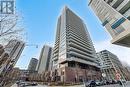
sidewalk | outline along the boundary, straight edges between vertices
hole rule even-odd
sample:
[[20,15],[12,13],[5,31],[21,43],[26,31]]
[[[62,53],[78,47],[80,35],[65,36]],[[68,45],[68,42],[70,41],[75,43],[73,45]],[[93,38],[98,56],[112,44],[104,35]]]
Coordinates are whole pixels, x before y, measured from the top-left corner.
[[6,87],[10,87],[14,84],[12,83],[5,86]]
[[47,86],[50,87],[86,87],[83,85],[75,85],[73,86]]

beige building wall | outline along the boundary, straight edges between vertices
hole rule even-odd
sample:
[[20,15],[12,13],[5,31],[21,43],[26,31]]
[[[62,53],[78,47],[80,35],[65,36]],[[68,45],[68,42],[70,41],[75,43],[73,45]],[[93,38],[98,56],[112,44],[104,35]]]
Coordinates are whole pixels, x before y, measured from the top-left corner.
[[128,0],[107,0],[109,1],[103,0],[90,0],[90,3],[89,4],[98,18],[99,18],[102,24],[109,33],[111,35],[112,39],[111,43],[123,46],[130,47],[130,39],[129,41],[130,37],[130,17],[129,19],[130,15],[129,16],[130,12],[130,10],[129,12],[130,8],[130,1]]
[[49,70],[50,66],[51,57],[52,53],[52,47],[45,45],[44,45],[41,51],[38,63],[36,71],[37,69],[38,73],[42,73],[48,70]]

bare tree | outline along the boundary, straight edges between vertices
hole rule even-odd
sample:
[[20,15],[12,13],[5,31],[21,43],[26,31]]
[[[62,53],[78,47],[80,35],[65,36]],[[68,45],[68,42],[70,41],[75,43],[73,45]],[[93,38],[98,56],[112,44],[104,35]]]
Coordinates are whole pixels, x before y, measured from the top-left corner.
[[15,14],[9,14],[7,15],[0,15],[0,43],[5,43],[11,40],[12,39],[16,39],[22,37],[20,35],[23,31],[24,30],[20,25],[20,23],[19,16]]

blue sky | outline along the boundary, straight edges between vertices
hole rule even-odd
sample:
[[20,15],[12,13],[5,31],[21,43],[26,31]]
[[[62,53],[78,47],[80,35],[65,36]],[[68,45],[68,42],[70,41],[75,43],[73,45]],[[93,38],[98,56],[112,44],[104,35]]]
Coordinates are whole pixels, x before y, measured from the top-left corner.
[[[20,17],[21,16],[24,17],[23,22],[24,22],[25,30],[27,33],[27,44],[36,44],[40,46],[37,48],[34,46],[26,46],[19,60],[16,65],[16,67],[24,68],[28,68],[27,67],[31,58],[34,57],[39,58],[40,51],[42,47],[44,44],[53,45],[55,40],[56,27],[57,19],[64,5],[66,5],[72,10],[79,16],[83,19],[87,27],[95,46],[96,50],[99,51],[103,49],[107,49],[110,50],[114,47],[109,42],[111,38],[104,28],[101,26],[101,22],[98,19],[94,14],[90,7],[88,5],[88,1],[86,0],[17,0],[16,6],[19,13],[21,13]],[[112,51],[114,52],[118,55],[119,52],[116,52],[116,50]],[[106,45],[103,44],[104,43],[105,40],[105,44],[108,44],[108,47],[105,47]],[[124,49],[126,50],[127,48],[120,47],[122,48],[120,49]],[[101,46],[102,44],[104,46]],[[116,48],[118,48],[117,45]]]

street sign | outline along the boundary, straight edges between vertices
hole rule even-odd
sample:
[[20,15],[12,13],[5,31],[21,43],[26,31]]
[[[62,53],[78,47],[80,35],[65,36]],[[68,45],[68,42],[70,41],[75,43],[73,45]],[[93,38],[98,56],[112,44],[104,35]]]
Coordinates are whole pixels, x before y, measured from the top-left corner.
[[116,77],[118,81],[119,79],[120,81],[121,77],[120,73],[116,73]]
[[4,0],[1,0],[0,3],[0,14],[14,14],[15,5],[13,0],[6,0],[8,1]]

